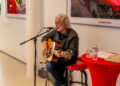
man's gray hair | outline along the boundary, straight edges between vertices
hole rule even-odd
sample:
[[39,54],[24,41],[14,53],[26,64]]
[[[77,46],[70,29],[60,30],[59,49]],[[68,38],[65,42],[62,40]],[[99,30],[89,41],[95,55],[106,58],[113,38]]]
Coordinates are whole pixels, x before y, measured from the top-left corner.
[[70,22],[68,16],[65,14],[62,13],[58,15],[55,17],[60,18],[61,22],[62,22],[67,26],[65,27],[70,28]]

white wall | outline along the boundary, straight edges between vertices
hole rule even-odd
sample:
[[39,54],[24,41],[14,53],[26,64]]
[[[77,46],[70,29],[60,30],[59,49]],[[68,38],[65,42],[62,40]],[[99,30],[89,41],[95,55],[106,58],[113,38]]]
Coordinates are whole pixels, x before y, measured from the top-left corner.
[[[120,32],[120,28],[103,27],[97,26],[80,25],[72,24],[72,27],[78,32],[80,40],[80,56],[84,53],[85,53],[86,50],[91,48],[93,45],[93,44],[95,40],[98,45],[99,49],[102,50],[111,52],[120,53],[120,42],[119,38]],[[44,26],[54,26],[54,19],[57,14],[62,13],[66,13],[66,0],[44,0]],[[89,78],[88,83],[89,81],[89,86],[93,86],[91,84],[91,78],[89,73],[87,69],[88,76]],[[78,78],[79,73],[77,71],[76,73],[78,74],[74,74],[74,77],[78,80],[79,80],[79,76]],[[117,82],[117,85],[115,86],[119,86],[120,82],[120,76]],[[79,85],[75,85],[73,86],[77,86]]]
[[[21,46],[18,44],[25,40],[25,36],[26,32],[25,27],[25,20],[23,19],[8,18],[5,14],[6,14],[5,0],[2,0],[2,11],[0,17],[0,50],[1,50],[25,62],[26,62],[26,57],[25,59],[26,54],[25,49],[25,45]],[[72,24],[72,27],[78,32],[80,40],[80,54],[81,56],[84,52],[85,54],[86,49],[90,49],[92,46],[94,41],[96,41],[100,50],[108,51],[111,52],[120,53],[120,42],[119,38],[120,30],[119,28],[115,28],[105,27],[94,26],[80,25]],[[40,18],[40,26],[54,26],[54,19],[57,14],[62,13],[66,13],[66,0],[40,0],[40,11],[41,9]],[[91,78],[88,69],[87,71],[89,79],[89,86],[91,86]],[[79,79],[78,72],[75,72],[74,77],[77,79]],[[120,76],[118,80],[116,86],[119,86],[120,82]],[[75,85],[73,86],[77,86],[79,85]],[[40,56],[40,54],[37,55]],[[38,49],[39,51],[39,48]]]
[[23,41],[25,40],[25,19],[24,19],[8,18],[6,15],[6,7],[5,3],[6,5],[5,1],[7,0],[2,0],[2,6],[0,18],[0,50],[1,50],[9,54],[9,55],[13,55],[11,56],[18,58],[16,59],[20,59],[20,60],[25,62],[26,61],[25,56],[26,55],[25,50],[25,45],[21,46],[19,44]]

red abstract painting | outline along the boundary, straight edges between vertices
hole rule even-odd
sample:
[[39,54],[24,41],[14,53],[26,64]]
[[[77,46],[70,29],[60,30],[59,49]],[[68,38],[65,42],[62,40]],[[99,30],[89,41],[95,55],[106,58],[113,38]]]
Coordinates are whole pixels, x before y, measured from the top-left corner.
[[26,7],[25,0],[7,0],[7,13],[14,14],[25,14],[26,12]]

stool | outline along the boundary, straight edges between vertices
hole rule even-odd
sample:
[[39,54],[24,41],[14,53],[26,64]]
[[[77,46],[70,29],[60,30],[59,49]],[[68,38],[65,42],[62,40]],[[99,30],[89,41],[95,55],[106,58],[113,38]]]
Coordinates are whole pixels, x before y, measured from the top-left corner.
[[[66,75],[68,82],[67,80],[66,86],[72,86],[71,85],[73,83],[77,83],[81,84],[81,86],[85,85],[83,86],[88,86],[87,81],[87,72],[86,74],[85,69],[87,69],[87,65],[84,63],[80,57],[78,57],[78,59],[75,64],[70,65],[66,67]],[[81,82],[77,81],[72,81],[72,75],[71,77],[72,71],[80,71],[81,73]],[[83,73],[85,77],[85,82],[83,82]],[[69,69],[69,73],[68,72]],[[68,76],[69,75],[69,78]],[[68,79],[69,79],[69,80],[68,81]],[[68,85],[68,84],[69,84],[69,85]]]

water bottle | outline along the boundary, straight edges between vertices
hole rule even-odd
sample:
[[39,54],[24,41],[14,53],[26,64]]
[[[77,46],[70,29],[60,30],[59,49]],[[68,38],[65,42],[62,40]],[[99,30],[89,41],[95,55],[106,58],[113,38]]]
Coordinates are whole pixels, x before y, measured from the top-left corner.
[[98,49],[97,44],[94,44],[93,48],[92,49],[92,60],[98,60],[97,56],[98,54]]

